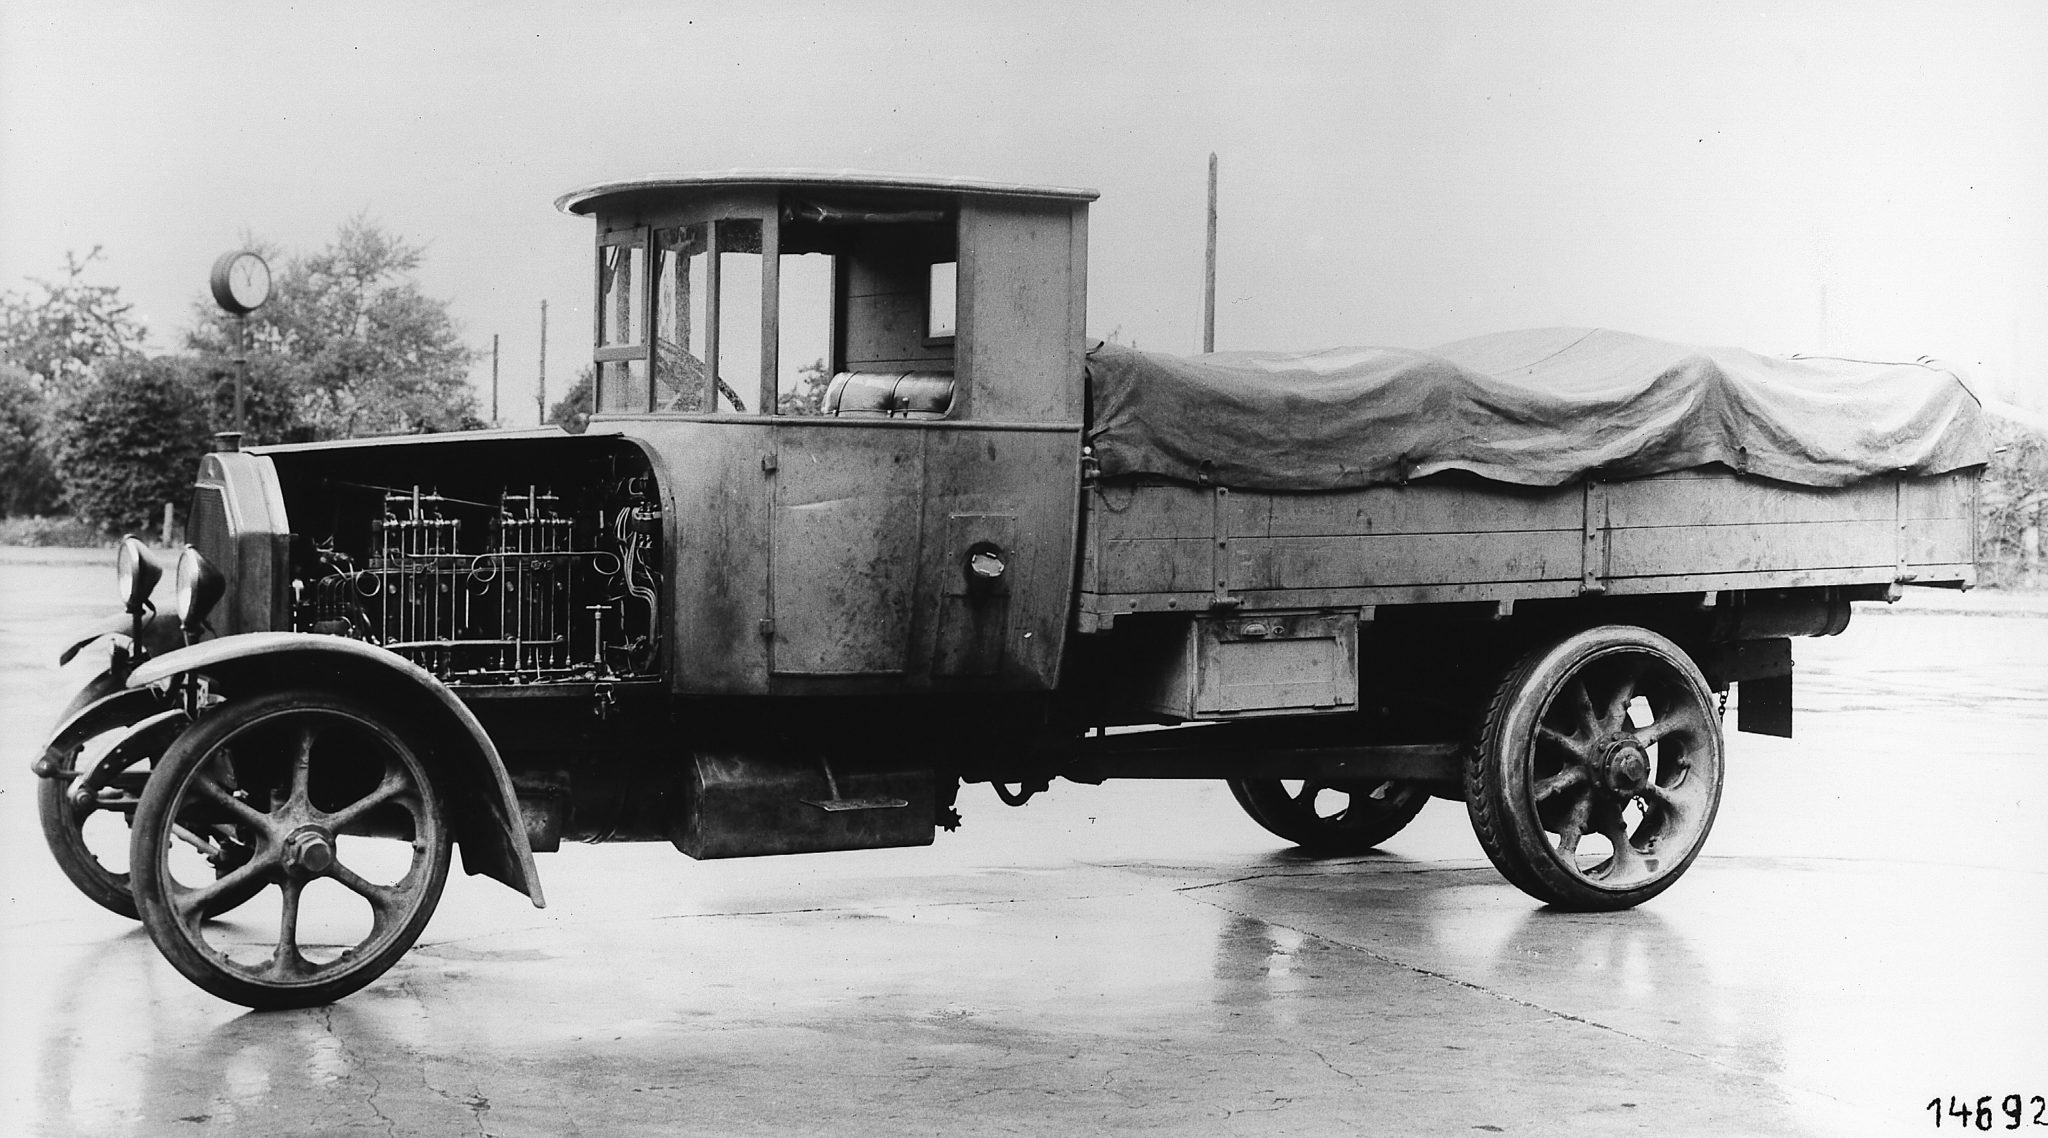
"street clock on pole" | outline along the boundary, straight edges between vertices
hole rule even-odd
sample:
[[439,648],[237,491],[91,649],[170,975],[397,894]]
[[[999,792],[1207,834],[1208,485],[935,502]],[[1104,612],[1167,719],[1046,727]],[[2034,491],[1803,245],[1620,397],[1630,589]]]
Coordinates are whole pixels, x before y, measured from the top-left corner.
[[270,272],[264,259],[255,252],[243,250],[225,253],[216,259],[212,268],[210,282],[212,295],[221,308],[235,315],[245,315],[263,305],[269,298],[272,286]]

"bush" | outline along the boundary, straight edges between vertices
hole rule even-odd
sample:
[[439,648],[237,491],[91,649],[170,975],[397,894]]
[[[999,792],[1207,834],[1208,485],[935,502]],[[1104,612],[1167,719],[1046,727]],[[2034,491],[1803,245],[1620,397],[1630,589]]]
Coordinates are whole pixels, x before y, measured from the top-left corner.
[[54,419],[52,457],[67,486],[67,499],[80,518],[112,530],[140,532],[160,522],[162,505],[169,501],[184,509],[199,459],[211,448],[205,400],[177,360],[128,358],[103,360],[84,383],[59,398]]
[[12,365],[0,364],[0,515],[19,514],[39,515],[56,513],[62,501],[62,489],[54,475],[47,445],[49,407],[28,373]]
[[98,548],[114,544],[117,536],[75,518],[38,516],[0,517],[0,546],[19,546],[53,548]]

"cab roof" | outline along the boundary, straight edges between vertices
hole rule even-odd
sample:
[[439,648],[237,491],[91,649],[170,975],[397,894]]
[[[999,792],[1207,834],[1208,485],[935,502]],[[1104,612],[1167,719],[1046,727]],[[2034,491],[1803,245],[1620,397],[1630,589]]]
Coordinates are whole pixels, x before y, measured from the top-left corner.
[[752,187],[825,187],[848,190],[935,192],[967,195],[1083,201],[1097,200],[1099,192],[1087,188],[1027,185],[969,178],[953,178],[841,170],[771,169],[733,169],[722,171],[666,175],[651,175],[600,182],[569,191],[556,199],[555,206],[567,214],[592,214],[606,202],[623,196],[701,188]]

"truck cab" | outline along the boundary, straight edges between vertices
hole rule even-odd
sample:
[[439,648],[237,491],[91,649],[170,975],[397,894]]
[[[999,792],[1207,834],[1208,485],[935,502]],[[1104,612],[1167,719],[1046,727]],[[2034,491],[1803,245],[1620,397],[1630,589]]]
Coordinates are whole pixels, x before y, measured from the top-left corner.
[[626,435],[652,455],[668,497],[674,692],[685,695],[878,694],[951,689],[1049,692],[1059,681],[1075,559],[1085,403],[1083,379],[1088,190],[943,179],[738,171],[605,182],[563,195],[558,208],[595,219],[594,432]]

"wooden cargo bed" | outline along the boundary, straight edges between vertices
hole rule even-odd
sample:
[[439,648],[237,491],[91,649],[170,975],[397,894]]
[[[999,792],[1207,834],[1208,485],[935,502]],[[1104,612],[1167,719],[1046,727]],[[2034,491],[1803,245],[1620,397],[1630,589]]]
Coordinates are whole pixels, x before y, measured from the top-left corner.
[[1838,488],[1805,487],[1705,468],[1639,479],[1534,489],[1457,476],[1349,491],[1274,493],[1138,481],[1099,482],[1086,489],[1079,611],[1080,632],[1100,631],[1120,614],[1234,607],[1241,611],[1553,598],[1587,594],[1628,595],[1845,585],[1972,584],[1978,468],[1925,477],[1891,477]]

